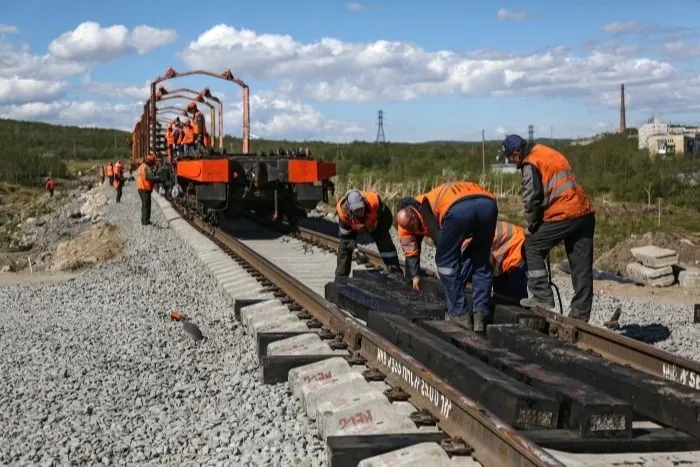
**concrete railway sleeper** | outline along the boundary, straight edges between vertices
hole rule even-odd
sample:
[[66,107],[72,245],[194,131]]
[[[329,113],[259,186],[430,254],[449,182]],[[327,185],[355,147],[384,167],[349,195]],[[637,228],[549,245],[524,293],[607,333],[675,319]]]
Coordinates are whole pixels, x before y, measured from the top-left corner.
[[287,381],[292,392],[303,404],[309,417],[316,419],[326,441],[330,465],[374,465],[394,459],[428,460],[433,465],[538,466],[565,465],[477,402],[466,396],[411,356],[344,310],[320,296],[242,242],[220,229],[207,224],[195,211],[179,209],[180,216],[225,251],[258,282],[258,286],[271,298],[255,303],[244,299],[235,301],[234,312],[253,333],[257,342],[263,381],[271,383]]

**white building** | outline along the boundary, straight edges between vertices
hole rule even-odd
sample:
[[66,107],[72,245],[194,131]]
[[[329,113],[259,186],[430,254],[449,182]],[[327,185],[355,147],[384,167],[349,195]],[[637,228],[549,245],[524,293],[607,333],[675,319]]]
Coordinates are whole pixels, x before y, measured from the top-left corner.
[[[700,127],[689,127],[677,125],[670,125],[657,118],[653,118],[638,128],[638,149],[649,149],[649,141],[651,137],[659,136],[682,135],[694,139],[700,131]],[[652,150],[657,151],[655,147],[650,149]]]

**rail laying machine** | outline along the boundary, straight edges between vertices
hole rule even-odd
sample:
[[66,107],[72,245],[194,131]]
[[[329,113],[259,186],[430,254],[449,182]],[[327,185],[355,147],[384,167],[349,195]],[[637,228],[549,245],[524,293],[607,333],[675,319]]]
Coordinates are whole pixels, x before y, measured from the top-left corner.
[[[284,216],[292,223],[334,193],[334,186],[330,179],[337,173],[335,163],[313,158],[308,148],[297,148],[255,153],[250,152],[249,87],[229,70],[219,74],[201,70],[178,73],[171,67],[151,83],[151,94],[133,131],[131,140],[132,156],[131,166],[134,170],[152,150],[157,158],[157,172],[162,180],[167,196],[175,198],[193,197],[214,221],[220,216],[231,217],[247,211],[279,218]],[[192,75],[201,75],[222,79],[242,87],[242,114],[243,132],[241,153],[228,154],[223,146],[223,104],[206,88],[200,92],[184,88],[167,91],[163,85],[165,81]],[[167,142],[166,127],[180,124],[180,118],[190,116],[197,118],[201,144],[192,145],[182,152]],[[210,127],[214,136],[207,133],[205,120],[197,107],[197,103],[211,109]],[[188,106],[183,107],[158,105],[177,98],[189,100]],[[177,114],[177,118],[167,117],[168,112]],[[184,124],[190,125],[188,118]],[[217,129],[219,137],[216,145]]]

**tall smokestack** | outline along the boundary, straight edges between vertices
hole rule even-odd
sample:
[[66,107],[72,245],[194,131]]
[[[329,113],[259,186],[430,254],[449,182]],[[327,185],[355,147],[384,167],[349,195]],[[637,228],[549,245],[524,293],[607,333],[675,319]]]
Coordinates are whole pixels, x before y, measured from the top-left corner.
[[621,84],[620,105],[620,118],[619,133],[626,134],[626,118],[625,101],[625,97],[624,84]]

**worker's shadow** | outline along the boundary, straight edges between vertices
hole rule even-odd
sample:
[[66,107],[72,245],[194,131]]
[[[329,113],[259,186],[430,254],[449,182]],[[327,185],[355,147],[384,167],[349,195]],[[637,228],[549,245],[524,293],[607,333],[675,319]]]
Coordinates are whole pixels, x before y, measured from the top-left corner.
[[669,328],[662,324],[656,323],[646,325],[630,324],[621,326],[618,330],[622,335],[649,344],[654,344],[665,340],[672,334]]

